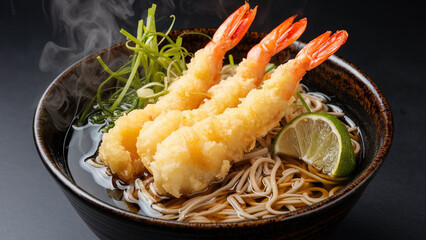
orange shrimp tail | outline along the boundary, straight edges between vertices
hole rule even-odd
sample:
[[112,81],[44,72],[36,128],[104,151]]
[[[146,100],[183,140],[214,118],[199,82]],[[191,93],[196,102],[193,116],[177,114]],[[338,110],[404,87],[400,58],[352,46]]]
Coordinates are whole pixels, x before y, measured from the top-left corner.
[[302,35],[306,28],[307,24],[307,20],[308,19],[304,18],[295,23],[289,27],[285,33],[277,40],[277,46],[274,53],[275,54],[281,51],[286,48],[290,45]]
[[265,37],[263,38],[261,42],[251,49],[248,54],[247,59],[251,64],[255,64],[257,71],[250,73],[256,78],[260,80],[255,84],[260,84],[263,78],[264,74],[264,70],[266,66],[270,61],[273,56],[284,49],[290,45],[299,38],[306,28],[307,22],[306,18],[302,19],[297,22],[293,24],[293,22],[296,17],[296,15],[289,18],[283,22],[273,30]]
[[[296,16],[292,16],[283,22],[266,36],[262,39],[260,43],[253,47],[249,52],[247,56],[248,59],[252,59],[257,62],[259,61],[266,64],[275,53],[278,52],[277,45],[278,47],[278,41],[280,38],[282,43],[283,39],[281,38],[291,25],[293,22]],[[260,61],[260,57],[263,57],[263,60]]]
[[257,10],[257,6],[251,10],[249,5],[246,1],[245,4],[238,9],[225,20],[222,24],[217,30],[214,35],[211,42],[206,47],[219,48],[223,48],[223,54],[227,51],[231,49],[238,44],[249,28],[253,21],[255,17]]
[[301,60],[305,60],[307,64],[306,70],[310,70],[316,67],[326,60],[340,48],[346,41],[348,37],[348,33],[343,30],[342,31],[338,31],[331,36],[330,37],[331,32],[329,30],[313,40],[309,43],[300,51],[296,57],[296,59]]

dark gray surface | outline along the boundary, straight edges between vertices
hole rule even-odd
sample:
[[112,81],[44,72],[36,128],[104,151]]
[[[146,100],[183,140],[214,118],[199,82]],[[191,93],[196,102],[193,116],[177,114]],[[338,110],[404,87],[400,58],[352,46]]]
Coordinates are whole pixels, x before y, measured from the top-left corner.
[[[426,177],[424,156],[426,152],[426,141],[422,138],[426,131],[423,123],[426,119],[424,109],[426,105],[424,84],[426,72],[424,38],[424,27],[420,24],[421,18],[420,6],[413,4],[398,4],[357,1],[349,4],[342,1],[251,1],[252,5],[262,3],[258,10],[258,15],[251,30],[267,32],[291,14],[298,13],[308,18],[308,27],[301,40],[308,41],[326,30],[346,29],[349,33],[349,40],[338,53],[365,71],[380,87],[390,104],[394,114],[395,132],[392,148],[384,164],[359,201],[337,230],[332,234],[331,239],[426,239],[426,211],[424,207]],[[39,71],[38,64],[43,47],[50,40],[60,41],[61,33],[52,34],[52,25],[48,17],[43,15],[43,1],[10,1],[0,2],[0,100],[2,116],[0,122],[0,239],[95,239],[94,235],[78,216],[42,164],[34,147],[31,128],[33,113],[39,98],[55,75]],[[177,28],[192,27],[216,27],[221,20],[216,14],[223,18],[225,12],[231,13],[233,3],[239,4],[243,1],[224,1],[216,2],[198,1],[199,10],[193,10],[194,2],[174,5],[178,20]],[[139,12],[148,3],[136,1],[135,8]],[[45,8],[49,8],[49,2],[44,0]]]

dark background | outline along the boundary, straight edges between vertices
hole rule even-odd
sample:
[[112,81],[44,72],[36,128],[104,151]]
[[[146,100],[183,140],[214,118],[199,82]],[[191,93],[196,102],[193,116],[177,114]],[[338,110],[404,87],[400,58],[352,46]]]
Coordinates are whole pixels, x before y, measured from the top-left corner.
[[[385,162],[361,198],[330,239],[426,239],[425,176],[426,162],[424,158],[426,152],[425,129],[425,108],[426,104],[424,82],[426,73],[424,35],[421,7],[410,1],[405,2],[381,1],[263,1],[251,1],[251,5],[259,4],[258,15],[250,30],[267,32],[286,18],[295,13],[308,18],[308,27],[301,40],[308,41],[326,30],[346,29],[349,33],[349,40],[337,53],[363,70],[378,84],[393,110],[395,129],[393,144]],[[0,2],[0,131],[0,239],[95,239],[94,235],[75,212],[41,162],[34,146],[31,126],[35,107],[44,90],[60,70],[65,68],[61,61],[56,62],[57,66],[52,73],[40,72],[39,61],[45,44],[50,41],[65,45],[64,31],[53,30],[57,23],[52,22],[49,1],[31,1],[5,0]],[[241,5],[242,1],[158,1],[163,15],[177,14],[176,28],[217,27],[225,16]],[[149,4],[145,1],[136,0],[134,6],[135,16],[118,23],[119,27],[134,30],[134,24]],[[168,2],[168,7],[163,5]]]

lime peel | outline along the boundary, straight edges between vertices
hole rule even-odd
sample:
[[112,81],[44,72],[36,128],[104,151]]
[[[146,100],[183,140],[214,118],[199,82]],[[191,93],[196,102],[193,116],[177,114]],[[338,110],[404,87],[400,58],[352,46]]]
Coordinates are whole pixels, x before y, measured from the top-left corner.
[[335,117],[326,113],[304,113],[294,119],[281,130],[276,137],[272,145],[272,151],[276,154],[281,154],[300,159],[312,165],[316,168],[321,170],[325,173],[337,177],[348,176],[355,169],[355,156],[350,137],[347,129],[343,123]]

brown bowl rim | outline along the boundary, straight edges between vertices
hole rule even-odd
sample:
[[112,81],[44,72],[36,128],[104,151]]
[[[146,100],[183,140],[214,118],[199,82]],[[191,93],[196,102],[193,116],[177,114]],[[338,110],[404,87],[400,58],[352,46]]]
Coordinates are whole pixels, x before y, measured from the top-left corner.
[[[196,223],[180,222],[172,220],[165,220],[133,213],[124,210],[106,203],[96,198],[78,186],[65,176],[47,152],[44,140],[40,136],[40,127],[39,120],[43,110],[42,105],[53,88],[68,74],[75,68],[87,61],[93,60],[97,56],[122,45],[124,43],[119,43],[114,45],[93,54],[77,62],[62,72],[47,88],[40,100],[35,111],[33,122],[33,135],[37,150],[42,161],[48,170],[63,187],[94,207],[139,222],[151,225],[166,226],[184,228],[210,229],[215,228],[232,228],[257,226],[275,222],[283,221],[319,211],[342,200],[352,193],[364,183],[368,181],[372,178],[383,162],[390,148],[393,136],[393,119],[390,107],[382,93],[378,87],[371,78],[360,69],[345,59],[337,55],[331,56],[328,60],[350,72],[360,81],[368,87],[379,101],[380,109],[380,116],[384,123],[384,140],[375,159],[357,178],[344,188],[340,190],[333,195],[319,202],[301,209],[287,213],[264,219],[246,220],[240,222],[222,223]],[[292,44],[302,48],[306,43],[298,40]],[[189,30],[187,29],[182,29],[177,31]],[[191,29],[191,31],[196,30],[200,29]]]

